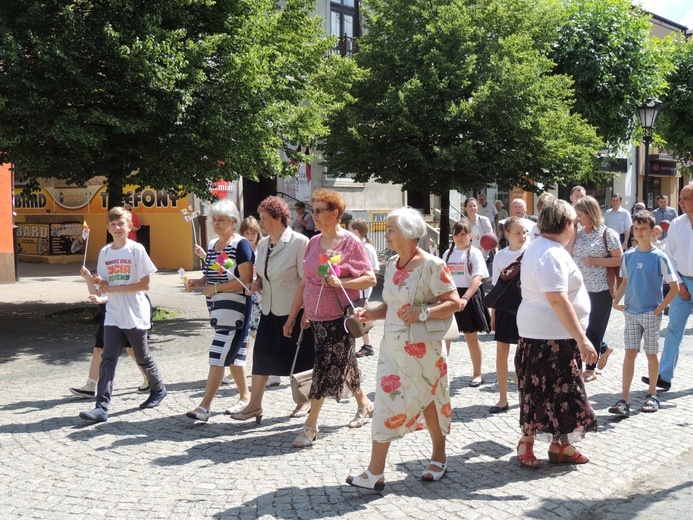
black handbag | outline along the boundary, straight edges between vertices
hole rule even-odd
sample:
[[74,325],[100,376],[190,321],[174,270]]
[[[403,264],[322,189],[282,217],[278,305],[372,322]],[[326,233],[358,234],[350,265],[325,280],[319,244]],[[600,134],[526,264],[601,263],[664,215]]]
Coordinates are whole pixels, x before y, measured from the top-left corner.
[[521,262],[524,252],[516,260],[501,270],[499,277],[496,284],[483,299],[484,305],[495,310],[507,312],[516,315],[522,299],[520,278]]

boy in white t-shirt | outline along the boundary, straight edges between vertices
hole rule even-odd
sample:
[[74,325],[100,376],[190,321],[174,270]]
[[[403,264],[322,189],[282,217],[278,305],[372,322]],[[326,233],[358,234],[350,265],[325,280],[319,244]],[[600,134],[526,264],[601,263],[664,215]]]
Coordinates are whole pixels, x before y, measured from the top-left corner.
[[107,421],[112,392],[116,366],[122,350],[129,341],[138,363],[143,370],[150,383],[150,396],[140,405],[141,409],[152,408],[160,404],[167,392],[157,366],[148,349],[147,335],[151,322],[151,305],[145,294],[149,287],[150,277],[157,270],[141,244],[128,239],[128,235],[132,227],[131,213],[122,207],[114,207],[108,213],[108,232],[113,236],[113,243],[107,245],[100,251],[97,267],[97,275],[94,279],[101,293],[108,295],[107,311],[104,326],[104,346],[99,374],[95,409],[89,412],[80,412],[79,416],[87,421],[100,422]]
[[[641,211],[633,218],[633,233],[638,243],[637,247],[627,250],[621,259],[620,274],[623,280],[614,297],[613,307],[618,310],[623,310],[625,315],[625,354],[623,366],[622,398],[608,410],[612,414],[626,416],[630,415],[630,398],[629,394],[634,372],[635,359],[640,349],[641,338],[644,338],[644,348],[648,363],[649,388],[645,403],[642,408],[642,412],[656,412],[659,408],[659,400],[656,388],[659,372],[659,362],[657,356],[659,349],[659,337],[662,313],[678,293],[678,286],[670,260],[663,252],[651,244],[652,233],[656,220],[650,211]],[[670,289],[665,299],[662,294],[662,281],[669,283]],[[625,304],[620,303],[625,293]]]

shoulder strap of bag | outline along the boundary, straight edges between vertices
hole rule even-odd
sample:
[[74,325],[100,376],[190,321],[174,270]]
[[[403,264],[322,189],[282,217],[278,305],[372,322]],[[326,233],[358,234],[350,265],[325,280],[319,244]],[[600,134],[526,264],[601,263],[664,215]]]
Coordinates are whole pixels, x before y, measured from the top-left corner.
[[606,253],[606,257],[611,257],[611,254],[608,248],[607,241],[607,237],[608,227],[605,227],[605,229],[602,236],[605,249]]
[[292,365],[290,372],[289,377],[293,376],[295,367],[297,360],[298,354],[301,346],[302,338],[303,340],[304,330],[299,323],[300,330],[299,337],[298,337],[296,350]]
[[503,282],[507,282],[511,279],[519,275],[521,268],[521,262],[524,255],[524,250],[516,260],[512,262],[502,269],[499,277]]

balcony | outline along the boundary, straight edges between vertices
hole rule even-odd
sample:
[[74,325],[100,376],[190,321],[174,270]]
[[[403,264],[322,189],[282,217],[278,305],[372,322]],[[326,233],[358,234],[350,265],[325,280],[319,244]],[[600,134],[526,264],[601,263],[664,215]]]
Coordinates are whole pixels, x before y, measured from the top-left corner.
[[351,55],[359,51],[358,42],[356,38],[344,35],[344,36],[339,37],[337,42],[335,46],[329,53],[330,56],[334,54],[338,54],[344,56]]

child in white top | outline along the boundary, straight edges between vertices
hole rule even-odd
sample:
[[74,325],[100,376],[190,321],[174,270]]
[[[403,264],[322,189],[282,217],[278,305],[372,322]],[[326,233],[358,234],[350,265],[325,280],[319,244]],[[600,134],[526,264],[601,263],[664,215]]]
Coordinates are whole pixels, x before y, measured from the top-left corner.
[[[491,314],[491,329],[495,331],[494,339],[497,343],[497,353],[496,364],[499,393],[499,401],[489,409],[489,413],[495,414],[507,411],[509,406],[507,393],[508,383],[508,361],[510,344],[517,344],[519,337],[516,320],[516,315],[509,312],[492,309]],[[505,220],[504,232],[508,245],[494,256],[492,281],[495,286],[502,270],[520,257],[524,252],[528,244],[528,233],[524,224],[519,217],[511,217]]]
[[[473,377],[469,387],[477,387],[484,383],[481,369],[482,355],[477,332],[490,332],[490,316],[488,310],[482,303],[483,292],[481,288],[482,280],[489,276],[482,252],[471,245],[472,231],[468,219],[464,219],[453,226],[453,239],[454,245],[444,254],[444,259],[449,268],[461,299],[461,310],[455,314],[459,330],[463,332],[468,346],[473,367]],[[448,352],[450,345],[450,341],[446,341]]]
[[[377,253],[368,236],[368,224],[364,219],[359,218],[351,220],[347,229],[353,233],[362,240],[365,250],[374,273],[378,273],[380,269]],[[370,338],[368,332],[362,336],[363,343],[363,347],[356,353],[357,357],[361,357],[372,356],[374,353],[374,349],[370,342]],[[366,303],[372,292],[372,288],[367,288],[363,293]]]

